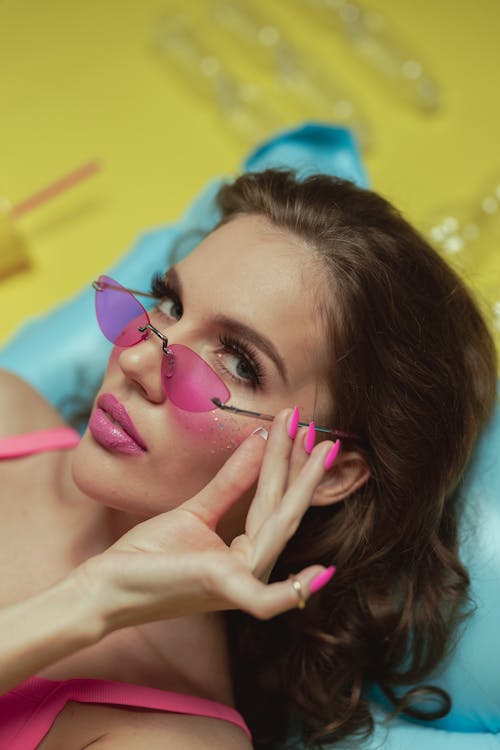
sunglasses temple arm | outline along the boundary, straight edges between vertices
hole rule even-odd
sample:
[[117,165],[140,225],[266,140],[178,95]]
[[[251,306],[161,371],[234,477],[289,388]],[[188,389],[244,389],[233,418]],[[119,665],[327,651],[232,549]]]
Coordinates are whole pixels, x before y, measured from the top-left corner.
[[120,285],[116,285],[108,283],[103,283],[96,280],[91,283],[92,287],[97,291],[103,291],[106,289],[113,289],[117,291],[125,292],[136,295],[156,299],[158,298],[155,294],[123,287]]
[[[219,408],[225,410],[244,415],[249,416],[267,421],[273,421],[275,417],[271,415],[247,410],[224,404],[217,398],[211,398],[212,402]],[[315,425],[315,430],[326,433],[330,435],[332,434],[332,430],[328,428]],[[309,423],[299,422],[298,423],[298,427],[309,427]]]

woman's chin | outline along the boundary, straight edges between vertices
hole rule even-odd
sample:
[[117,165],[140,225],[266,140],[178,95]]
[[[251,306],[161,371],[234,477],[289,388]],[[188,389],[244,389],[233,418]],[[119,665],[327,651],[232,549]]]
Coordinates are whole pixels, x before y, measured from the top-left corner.
[[[180,504],[184,499],[180,491],[181,484],[175,479],[167,485],[165,477],[155,477],[149,462],[138,461],[118,453],[102,448],[87,430],[73,453],[71,468],[72,479],[77,488],[90,499],[111,509],[145,519],[172,509]],[[178,488],[174,498],[169,496],[166,486],[174,486]]]
[[[129,513],[139,514],[149,517],[160,511],[154,508],[147,507],[143,494],[138,489],[144,485],[144,478],[136,470],[130,475],[124,470],[121,453],[116,454],[101,447],[87,430],[73,454],[71,469],[72,479],[79,490],[91,499],[113,509]],[[133,489],[137,483],[137,490]]]

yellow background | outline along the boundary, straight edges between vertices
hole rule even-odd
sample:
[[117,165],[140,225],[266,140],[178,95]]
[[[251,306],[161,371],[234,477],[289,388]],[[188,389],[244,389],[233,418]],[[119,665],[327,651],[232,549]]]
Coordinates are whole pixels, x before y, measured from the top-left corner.
[[[84,183],[19,220],[15,226],[28,245],[31,268],[0,280],[0,343],[26,317],[45,310],[75,292],[115,261],[143,229],[175,220],[209,178],[236,172],[245,154],[258,140],[238,133],[194,83],[188,84],[168,60],[153,52],[153,36],[162,18],[172,18],[176,8],[170,0],[87,0],[78,3],[65,0],[0,0],[0,194],[15,203],[91,159],[100,159],[103,169]],[[381,12],[396,38],[421,61],[440,85],[441,107],[435,114],[423,114],[361,61],[337,26],[327,24],[306,0],[256,1],[249,2],[313,64],[333,74],[362,110],[371,130],[372,144],[363,156],[373,187],[394,202],[411,221],[422,227],[448,207],[466,211],[478,202],[493,176],[499,178],[500,97],[498,87],[500,6],[496,0],[418,0],[368,0],[364,6]],[[206,48],[222,58],[240,81],[255,81],[276,105],[285,126],[325,114],[274,88],[272,68],[262,69],[248,57],[247,48],[212,21],[209,1],[178,3],[192,13]],[[468,276],[490,306],[500,297],[500,259],[494,234],[464,261]]]

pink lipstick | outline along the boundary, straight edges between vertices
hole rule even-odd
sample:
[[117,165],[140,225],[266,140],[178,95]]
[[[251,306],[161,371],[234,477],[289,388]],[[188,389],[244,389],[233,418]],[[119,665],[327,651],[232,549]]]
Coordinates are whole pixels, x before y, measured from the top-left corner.
[[148,450],[146,446],[130,417],[124,405],[112,394],[106,393],[99,396],[96,407],[93,412],[89,421],[89,429],[95,440],[104,448],[130,455],[140,454]]

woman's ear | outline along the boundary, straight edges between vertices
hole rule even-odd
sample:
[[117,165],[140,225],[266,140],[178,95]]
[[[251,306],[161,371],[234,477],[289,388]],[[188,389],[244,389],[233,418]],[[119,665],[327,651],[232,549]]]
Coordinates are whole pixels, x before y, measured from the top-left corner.
[[316,489],[312,499],[312,506],[326,506],[341,501],[368,481],[371,473],[368,463],[362,454],[356,451],[345,451],[341,450],[333,465]]

